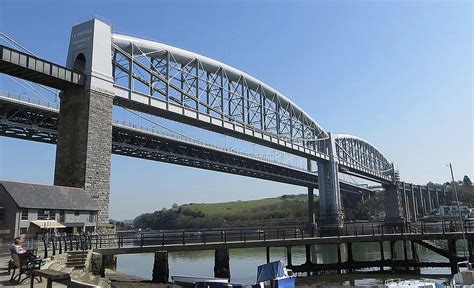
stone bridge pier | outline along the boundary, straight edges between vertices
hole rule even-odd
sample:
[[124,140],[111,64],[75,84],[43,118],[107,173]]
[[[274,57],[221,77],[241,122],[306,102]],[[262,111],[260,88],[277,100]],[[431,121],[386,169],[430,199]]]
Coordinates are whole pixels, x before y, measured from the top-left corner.
[[335,233],[343,227],[344,219],[342,208],[342,204],[340,192],[340,188],[338,174],[338,162],[336,152],[335,140],[329,132],[329,139],[324,140],[327,154],[329,155],[330,159],[326,162],[318,162],[318,181],[320,201],[320,213],[318,219],[318,225],[321,231],[324,231],[330,234]]
[[407,201],[406,195],[403,194],[403,190],[400,186],[401,183],[397,182],[396,184],[387,184],[383,186],[385,190],[385,195],[384,204],[386,216],[384,221],[387,228],[399,230],[402,229],[405,221],[404,212],[405,212],[404,208],[408,200]]
[[95,200],[99,210],[97,223],[108,223],[110,184],[110,170],[112,138],[112,128],[113,84],[111,58],[111,27],[103,22],[94,19],[87,22],[74,26],[72,30],[67,60],[67,67],[83,72],[86,76],[86,84],[84,88],[75,88],[64,91],[60,96],[60,107],[54,181],[54,185],[59,185],[82,188]]

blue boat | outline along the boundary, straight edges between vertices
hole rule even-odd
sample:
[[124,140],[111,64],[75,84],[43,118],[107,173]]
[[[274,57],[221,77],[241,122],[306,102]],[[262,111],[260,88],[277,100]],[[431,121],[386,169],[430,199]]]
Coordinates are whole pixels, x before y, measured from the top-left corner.
[[258,266],[257,275],[257,283],[255,286],[259,287],[282,288],[295,288],[296,277],[290,269],[286,269],[284,263],[281,261],[275,261],[262,265]]
[[243,288],[241,287],[250,288],[295,288],[296,277],[290,269],[286,269],[284,263],[280,261],[277,261],[258,266],[257,273],[257,280],[255,285],[246,285],[234,283],[229,283],[228,279],[220,278],[213,278],[189,276],[171,276],[175,284],[185,287],[208,288]]

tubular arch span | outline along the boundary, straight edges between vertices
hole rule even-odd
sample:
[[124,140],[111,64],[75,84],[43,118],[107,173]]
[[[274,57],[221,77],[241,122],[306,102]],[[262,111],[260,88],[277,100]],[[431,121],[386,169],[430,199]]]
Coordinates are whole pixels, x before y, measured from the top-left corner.
[[336,154],[340,163],[347,168],[359,167],[363,167],[366,173],[377,173],[391,179],[393,175],[393,164],[373,145],[367,141],[357,136],[346,134],[334,134],[336,149]]
[[[112,60],[115,94],[114,104],[179,121],[220,133],[226,134],[278,149],[316,161],[326,161],[330,159],[325,140],[329,138],[329,134],[310,116],[283,94],[261,81],[233,67],[202,55],[162,43],[122,34],[112,34]],[[392,181],[393,166],[381,152],[368,142],[358,137],[345,134],[335,134],[336,154],[340,167],[344,170],[387,181]]]
[[116,87],[120,88],[117,95],[132,100],[161,107],[174,108],[177,113],[185,114],[203,121],[229,128],[275,144],[310,154],[306,149],[316,152],[318,148],[314,140],[327,137],[326,131],[310,116],[284,95],[268,85],[241,71],[223,63],[189,51],[157,42],[120,34],[112,34],[114,78]]

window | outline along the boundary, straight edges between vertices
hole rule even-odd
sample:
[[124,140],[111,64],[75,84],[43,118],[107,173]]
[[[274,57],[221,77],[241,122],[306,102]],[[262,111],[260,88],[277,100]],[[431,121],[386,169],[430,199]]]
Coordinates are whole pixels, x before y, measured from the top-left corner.
[[44,209],[42,210],[38,210],[38,220],[55,220],[56,211],[54,210],[50,210]]
[[65,212],[64,210],[60,210],[59,222],[65,222]]
[[95,222],[95,213],[93,211],[89,211],[89,222]]
[[24,228],[20,228],[20,234],[27,234],[27,229],[25,226]]
[[0,207],[0,222],[3,222],[5,219],[5,209],[4,207]]
[[76,210],[74,213],[75,216],[79,216],[80,215],[80,211]]
[[22,209],[21,212],[21,220],[28,220],[28,209]]

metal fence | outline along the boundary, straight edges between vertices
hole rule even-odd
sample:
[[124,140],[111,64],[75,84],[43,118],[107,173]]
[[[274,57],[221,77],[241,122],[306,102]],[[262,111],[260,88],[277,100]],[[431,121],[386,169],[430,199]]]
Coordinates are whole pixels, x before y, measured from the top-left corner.
[[[322,229],[315,226],[311,227],[295,226],[268,228],[216,229],[206,230],[142,231],[133,230],[129,231],[120,231],[116,233],[106,234],[99,233],[95,234],[42,235],[36,238],[28,238],[22,240],[25,248],[32,250],[39,255],[45,258],[70,251],[85,251],[91,249],[133,247],[219,243],[257,241],[302,239],[330,237],[365,236],[376,236],[392,234],[404,235],[409,234],[414,235],[460,233],[458,232],[470,233],[474,232],[474,221],[470,220],[462,221],[456,220],[431,223],[415,223],[388,224],[381,222],[364,222],[346,223],[342,229]],[[0,243],[0,256],[9,255],[9,248],[15,239],[3,239]]]

